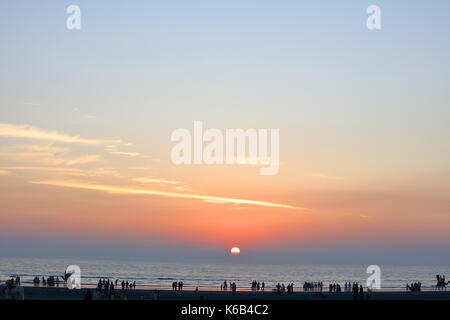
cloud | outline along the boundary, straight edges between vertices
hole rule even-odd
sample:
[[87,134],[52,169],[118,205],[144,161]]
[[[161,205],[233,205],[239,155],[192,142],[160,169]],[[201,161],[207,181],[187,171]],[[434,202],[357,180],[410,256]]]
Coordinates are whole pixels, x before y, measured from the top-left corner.
[[72,165],[79,164],[83,164],[90,163],[98,161],[101,157],[100,155],[88,155],[86,156],[77,158],[70,160],[63,160],[62,164],[70,166]]
[[141,154],[136,152],[132,152],[120,151],[118,148],[120,147],[116,145],[108,145],[106,146],[105,146],[104,150],[110,154],[117,155],[124,155],[134,157],[141,156]]
[[51,145],[29,145],[27,146],[23,146],[19,147],[20,149],[25,150],[31,152],[49,152],[54,154],[57,153],[67,153],[71,151],[69,148],[60,147],[56,147]]
[[88,139],[83,138],[53,131],[44,130],[36,127],[25,125],[18,125],[14,124],[0,123],[0,136],[10,137],[15,138],[32,139],[39,140],[44,140],[67,143],[90,144],[120,143],[120,140],[110,140]]
[[119,155],[133,156],[132,157],[140,156],[140,153],[134,152],[115,151],[109,151],[110,154]]
[[168,180],[164,179],[146,178],[133,178],[132,181],[137,182],[143,183],[147,183],[152,184],[152,183],[157,184],[164,184],[177,185],[180,183],[177,181]]
[[16,162],[22,162],[54,166],[64,165],[71,166],[73,165],[90,163],[98,161],[102,157],[99,155],[89,155],[72,158],[65,159],[60,157],[55,157],[54,153],[49,150],[51,152],[31,152],[27,153],[19,152],[0,152],[0,156],[14,160]]
[[0,168],[1,169],[15,171],[42,171],[49,172],[68,173],[82,173],[82,170],[73,168],[52,167],[29,166],[14,166],[12,167],[4,167]]
[[[83,177],[89,177],[106,176],[111,177],[113,176],[118,177],[121,175],[116,171],[111,169],[105,168],[87,169],[83,169],[63,167],[56,167],[34,166],[11,166],[9,167],[0,167],[0,171],[6,170],[9,171],[26,171],[41,172],[67,175]],[[11,173],[14,174],[14,172]]]
[[152,195],[176,198],[195,199],[208,202],[221,203],[242,204],[278,208],[298,210],[309,210],[306,208],[277,203],[262,201],[241,199],[222,197],[197,194],[183,193],[166,191],[143,189],[139,189],[131,187],[114,186],[68,181],[48,181],[29,181],[29,183],[45,185],[92,190],[109,192],[114,193],[144,195]]
[[11,175],[15,173],[8,171],[4,170],[0,170],[0,175]]

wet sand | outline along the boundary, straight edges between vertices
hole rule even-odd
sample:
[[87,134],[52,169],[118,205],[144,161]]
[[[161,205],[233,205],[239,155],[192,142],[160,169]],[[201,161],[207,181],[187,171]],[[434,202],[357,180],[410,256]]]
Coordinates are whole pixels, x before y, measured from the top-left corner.
[[[281,294],[270,291],[263,292],[241,291],[236,292],[226,291],[214,291],[210,290],[197,292],[193,290],[180,291],[164,290],[156,290],[140,289],[123,290],[119,289],[116,294],[120,300],[353,300],[353,294],[348,292],[333,293],[323,292],[323,297],[318,297],[315,292],[296,292],[288,294],[286,293]],[[88,289],[72,290],[62,287],[25,287],[25,300],[83,300]],[[450,291],[426,291],[418,293],[414,292],[384,291],[374,291],[371,296],[370,300],[450,300]],[[92,288],[93,300],[109,300],[109,297],[98,293]],[[363,298],[366,299],[366,291]]]

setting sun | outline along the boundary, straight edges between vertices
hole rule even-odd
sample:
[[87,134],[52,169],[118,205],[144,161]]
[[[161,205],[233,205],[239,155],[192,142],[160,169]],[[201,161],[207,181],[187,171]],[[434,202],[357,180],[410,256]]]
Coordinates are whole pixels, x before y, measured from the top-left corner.
[[239,255],[240,253],[240,249],[238,247],[234,247],[230,250],[231,254],[235,255]]

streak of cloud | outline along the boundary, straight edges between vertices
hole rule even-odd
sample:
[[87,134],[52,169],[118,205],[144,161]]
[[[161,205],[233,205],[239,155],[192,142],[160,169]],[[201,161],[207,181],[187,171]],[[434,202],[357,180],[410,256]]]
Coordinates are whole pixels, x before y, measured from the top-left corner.
[[82,173],[83,171],[79,169],[71,168],[53,167],[33,166],[14,166],[12,167],[4,167],[0,168],[0,169],[4,170],[19,171],[39,171],[50,172],[69,173]]
[[124,194],[131,194],[152,195],[176,198],[195,199],[203,201],[218,203],[225,203],[240,204],[253,205],[257,206],[278,208],[298,210],[307,210],[307,208],[293,206],[285,204],[262,201],[241,199],[205,195],[197,194],[181,193],[166,191],[143,189],[139,189],[131,187],[115,186],[111,186],[79,182],[63,181],[50,181],[29,181],[30,183],[44,185],[56,186],[70,188],[74,188],[92,190]]
[[111,154],[116,155],[124,155],[133,157],[140,156],[140,153],[134,152],[117,151],[107,151]]
[[0,136],[17,138],[52,141],[59,142],[67,143],[88,144],[96,144],[115,143],[119,143],[119,140],[108,140],[90,139],[82,138],[78,136],[69,135],[64,133],[60,133],[55,131],[44,130],[36,127],[25,125],[18,125],[14,124],[0,123]]
[[179,183],[178,181],[174,181],[165,179],[151,178],[133,178],[132,181],[137,182],[143,183],[147,183],[152,184],[152,183],[157,184],[163,184],[178,185]]

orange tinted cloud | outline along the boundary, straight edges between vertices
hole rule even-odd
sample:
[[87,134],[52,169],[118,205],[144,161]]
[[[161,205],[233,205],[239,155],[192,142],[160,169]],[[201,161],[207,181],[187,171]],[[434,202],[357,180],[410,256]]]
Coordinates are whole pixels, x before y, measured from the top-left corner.
[[88,139],[82,138],[78,136],[74,136],[54,131],[44,130],[36,127],[25,125],[18,125],[14,124],[0,123],[0,136],[4,136],[8,137],[29,139],[42,140],[46,140],[51,141],[68,143],[91,144],[116,143],[121,142],[117,140],[110,140]]
[[263,201],[240,199],[206,195],[186,193],[175,192],[144,189],[139,189],[131,187],[111,186],[79,182],[63,181],[30,181],[30,183],[63,187],[83,189],[102,191],[110,192],[114,193],[131,194],[153,195],[177,198],[195,199],[208,202],[242,204],[288,209],[299,210],[307,210],[306,208],[277,203]]

